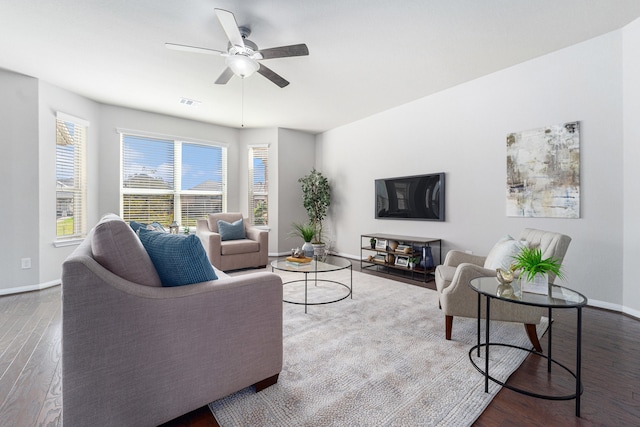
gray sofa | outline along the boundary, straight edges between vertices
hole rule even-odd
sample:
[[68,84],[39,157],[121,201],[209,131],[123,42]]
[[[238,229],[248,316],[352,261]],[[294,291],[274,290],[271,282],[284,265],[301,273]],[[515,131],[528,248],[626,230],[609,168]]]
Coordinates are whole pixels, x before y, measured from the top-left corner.
[[282,367],[282,282],[279,276],[269,273],[256,273],[232,278],[218,271],[218,280],[176,287],[160,287],[154,267],[138,238],[128,225],[113,214],[104,218],[63,264],[62,285],[63,326],[62,337],[63,420],[67,426],[156,426],[254,384],[258,391],[276,382]]
[[245,234],[245,239],[222,240],[218,227],[217,221],[222,220],[230,224],[243,218],[241,213],[216,213],[209,214],[207,219],[197,219],[196,234],[200,239],[206,251],[212,265],[224,271],[266,266],[268,259],[268,232],[250,225],[245,218],[243,222]]

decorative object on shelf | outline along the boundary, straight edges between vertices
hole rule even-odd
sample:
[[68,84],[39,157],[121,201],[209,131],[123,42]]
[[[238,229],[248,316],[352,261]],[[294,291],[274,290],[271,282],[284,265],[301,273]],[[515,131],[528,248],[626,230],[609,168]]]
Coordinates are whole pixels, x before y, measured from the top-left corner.
[[409,265],[409,259],[408,257],[398,256],[396,257],[395,258],[395,265],[404,267],[408,267]]
[[580,122],[570,122],[531,130],[507,134],[507,216],[516,217],[538,217],[579,218],[580,196]]
[[548,295],[551,285],[548,280],[548,273],[552,273],[559,278],[564,279],[561,262],[557,259],[552,257],[546,259],[542,259],[542,252],[540,248],[523,247],[521,251],[514,258],[514,262],[512,268],[514,271],[521,270],[520,274],[521,286],[522,291]]
[[399,243],[397,241],[393,240],[389,242],[389,247],[391,251],[396,251],[399,245]]
[[305,256],[310,257],[314,255],[314,247],[311,243],[315,235],[316,231],[312,223],[307,224],[293,223],[292,225],[294,229],[289,233],[290,235],[302,238],[305,242],[302,247],[303,251],[304,249]]
[[404,244],[398,244],[396,248],[395,247],[395,252],[400,253],[406,254],[410,254],[412,251],[412,247]]
[[387,240],[381,239],[377,239],[375,249],[385,251],[387,247]]
[[374,238],[370,238],[370,243],[371,249],[375,249],[376,247],[376,239]]
[[386,258],[387,264],[394,265],[395,263],[395,255],[391,254],[387,254]]
[[511,283],[514,279],[514,272],[511,270],[504,270],[501,268],[497,268],[496,271],[497,280],[503,285],[507,284],[511,284]]
[[386,256],[382,254],[375,254],[377,255],[373,256],[373,262],[382,264],[386,263]]
[[408,265],[410,269],[415,269],[416,266],[419,261],[419,257],[412,256],[408,258]]
[[310,174],[303,177],[298,180],[301,185],[303,196],[303,205],[307,212],[309,220],[315,231],[315,236],[312,243],[323,243],[323,221],[327,214],[328,208],[330,205],[330,196],[331,190],[328,180],[319,172],[313,168]]
[[178,234],[179,230],[179,226],[177,222],[175,221],[174,221],[169,225],[170,233],[171,234]]
[[185,226],[183,230],[183,231],[185,235],[189,235],[190,233],[190,228],[187,226]]

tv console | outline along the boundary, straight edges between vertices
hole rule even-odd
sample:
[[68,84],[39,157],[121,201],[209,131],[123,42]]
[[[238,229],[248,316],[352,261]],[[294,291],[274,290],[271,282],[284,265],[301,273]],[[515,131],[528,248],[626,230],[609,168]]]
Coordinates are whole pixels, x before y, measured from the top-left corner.
[[[361,234],[361,270],[370,269],[383,272],[392,275],[399,275],[426,282],[433,280],[434,267],[442,262],[442,239],[378,233]],[[433,267],[427,268],[420,266],[410,267],[408,262],[411,257],[424,253],[426,247],[430,248],[433,260]],[[433,248],[437,243],[438,253],[434,253]],[[375,239],[373,247],[369,241]]]

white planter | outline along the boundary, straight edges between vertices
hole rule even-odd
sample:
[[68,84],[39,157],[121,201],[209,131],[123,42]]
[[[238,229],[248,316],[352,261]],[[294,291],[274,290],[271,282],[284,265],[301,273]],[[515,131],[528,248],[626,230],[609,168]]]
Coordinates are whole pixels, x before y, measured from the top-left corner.
[[302,249],[304,252],[305,257],[313,257],[314,253],[314,245],[309,242],[305,242],[303,246],[302,245]]
[[529,281],[526,276],[526,273],[522,272],[520,276],[521,280],[521,288],[523,292],[527,292],[545,295],[548,295],[549,287],[548,274],[544,273],[539,273],[534,276],[533,281]]

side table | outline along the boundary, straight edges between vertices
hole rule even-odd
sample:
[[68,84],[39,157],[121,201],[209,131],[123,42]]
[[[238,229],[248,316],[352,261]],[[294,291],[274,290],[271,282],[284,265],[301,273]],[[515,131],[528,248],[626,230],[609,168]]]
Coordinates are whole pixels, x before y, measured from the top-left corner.
[[[510,296],[498,296],[497,292],[499,283],[495,277],[480,277],[470,281],[469,285],[478,295],[477,305],[478,309],[477,344],[469,350],[469,358],[476,369],[485,376],[485,392],[488,392],[488,384],[489,380],[521,394],[544,399],[555,400],[576,400],[575,415],[580,417],[580,397],[583,391],[581,380],[581,343],[582,321],[582,307],[587,304],[587,298],[583,295],[566,287],[555,285],[549,285],[549,295],[545,295],[516,291]],[[504,383],[489,375],[489,350],[490,346],[501,346],[519,349],[547,359],[547,371],[551,372],[552,363],[556,364],[571,374],[576,380],[575,393],[561,396],[552,396],[521,389]],[[502,300],[510,303],[541,307],[547,308],[549,321],[548,332],[548,344],[547,355],[528,348],[502,343],[491,343],[490,338],[490,305],[492,299]],[[575,372],[552,358],[552,309],[576,308],[577,314],[576,351],[576,361]],[[486,310],[485,343],[481,343],[481,300],[483,295],[486,300]],[[479,358],[481,346],[485,348],[485,365],[483,369],[478,366],[473,359],[472,354],[475,350]]]

